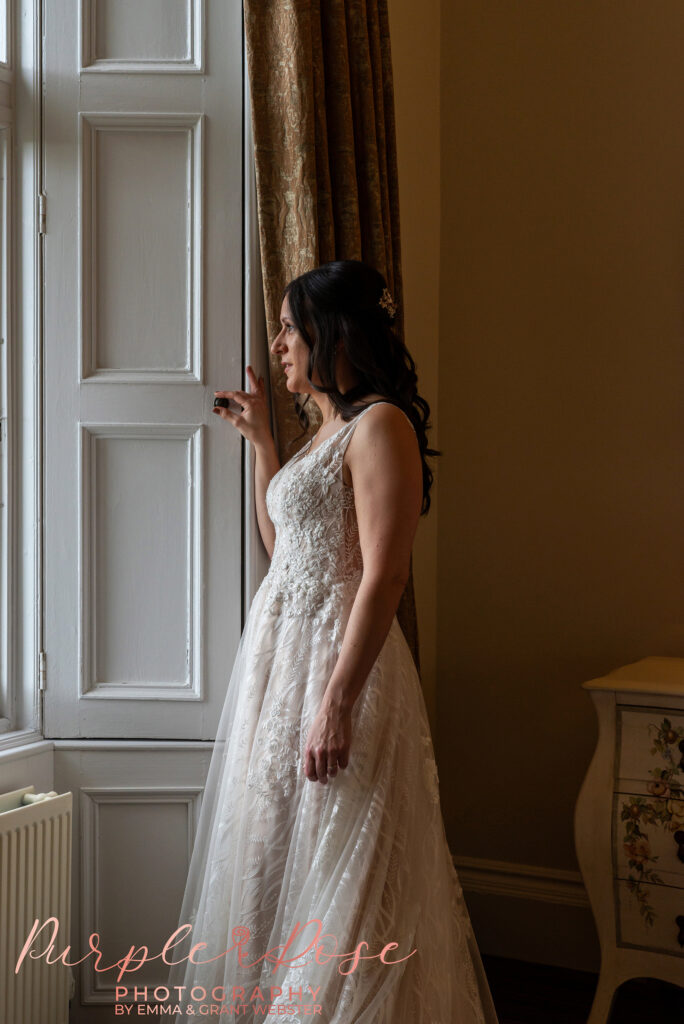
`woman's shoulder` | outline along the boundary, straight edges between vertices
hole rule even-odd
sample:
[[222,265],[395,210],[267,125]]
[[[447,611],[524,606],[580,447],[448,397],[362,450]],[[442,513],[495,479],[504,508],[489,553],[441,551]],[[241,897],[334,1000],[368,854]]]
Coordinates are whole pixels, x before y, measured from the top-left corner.
[[379,395],[368,397],[364,404],[371,407],[363,410],[356,418],[358,422],[352,432],[343,462],[343,480],[349,484],[356,470],[373,474],[389,472],[419,476],[420,451],[416,431],[408,416],[401,407],[390,399]]
[[408,415],[396,402],[383,396],[368,396],[362,405],[367,406],[359,412],[355,418],[356,422],[351,434],[348,450],[350,463],[368,451],[371,444],[378,454],[384,450],[388,455],[391,450],[409,455],[413,451],[419,449],[416,431]]
[[[362,416],[355,433],[360,433],[367,436],[371,433],[379,430],[383,432],[389,428],[396,428],[400,434],[409,437],[415,434],[415,429],[408,415],[395,400],[382,395],[371,395],[365,397],[356,418]],[[374,412],[369,410],[369,406],[375,406]]]

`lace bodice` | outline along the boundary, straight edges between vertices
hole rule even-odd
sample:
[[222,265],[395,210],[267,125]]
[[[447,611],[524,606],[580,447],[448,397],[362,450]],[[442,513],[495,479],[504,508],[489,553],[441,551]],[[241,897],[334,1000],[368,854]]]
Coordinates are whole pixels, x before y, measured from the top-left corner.
[[391,403],[374,402],[311,451],[311,440],[276,473],[270,482],[266,494],[267,510],[277,532],[270,569],[261,585],[269,590],[271,611],[287,614],[308,614],[327,620],[337,618],[341,600],[351,590],[355,592],[361,577],[362,564],[353,488],[344,482],[342,474],[343,457],[357,423],[374,405]]

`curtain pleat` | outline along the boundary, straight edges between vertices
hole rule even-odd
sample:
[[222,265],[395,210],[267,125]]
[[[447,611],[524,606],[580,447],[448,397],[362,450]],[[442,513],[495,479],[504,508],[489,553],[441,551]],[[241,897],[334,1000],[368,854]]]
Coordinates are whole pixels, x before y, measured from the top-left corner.
[[[387,0],[243,0],[255,159],[257,201],[266,322],[269,340],[278,333],[283,288],[292,278],[321,264],[338,259],[360,259],[382,272],[399,307],[395,327],[403,338],[404,327],[400,247],[399,204],[392,68]],[[308,439],[292,444],[301,429],[276,357],[268,356],[279,454],[283,463]],[[417,621],[412,571],[396,615],[419,668]],[[317,408],[310,401],[311,434],[319,427]]]

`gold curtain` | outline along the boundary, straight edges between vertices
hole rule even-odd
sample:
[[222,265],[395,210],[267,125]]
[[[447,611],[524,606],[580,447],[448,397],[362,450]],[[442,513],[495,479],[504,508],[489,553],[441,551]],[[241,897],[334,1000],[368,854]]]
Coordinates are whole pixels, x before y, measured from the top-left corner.
[[[283,288],[292,278],[321,264],[336,259],[362,259],[382,272],[398,305],[397,331],[404,332],[400,249],[399,204],[392,71],[387,0],[243,0],[256,172],[256,188],[266,320],[269,340],[278,333]],[[295,452],[291,441],[301,430],[277,358],[271,355],[270,374],[280,458],[283,463]],[[412,571],[396,615],[419,668],[417,624]],[[316,406],[309,402],[313,431],[318,427]]]

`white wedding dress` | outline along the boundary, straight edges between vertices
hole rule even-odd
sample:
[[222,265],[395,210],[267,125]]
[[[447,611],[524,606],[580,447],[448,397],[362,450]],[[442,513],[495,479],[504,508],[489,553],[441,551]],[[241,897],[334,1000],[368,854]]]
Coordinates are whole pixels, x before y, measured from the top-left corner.
[[[303,746],[337,659],[361,574],[361,559],[352,488],[342,481],[342,457],[357,423],[371,405],[310,452],[311,441],[279,470],[269,484],[265,501],[277,533],[271,566],[254,597],[237,650],[208,773],[179,923],[192,925],[192,934],[168,956],[174,961],[187,956],[194,943],[208,944],[194,958],[214,961],[196,966],[188,962],[172,967],[167,985],[183,987],[176,1022],[219,1013],[198,1009],[202,1002],[222,1007],[221,1021],[244,1015],[253,1020],[309,1017],[323,1024],[496,1024],[497,1018],[446,839],[440,807],[437,774],[423,696],[411,653],[395,616],[382,649],[353,708],[349,766],[325,785],[307,780],[302,773]],[[297,959],[317,933],[313,923],[282,955],[296,962],[276,967],[264,954],[286,944],[295,926],[321,921],[321,949],[339,957],[317,964],[314,949]],[[350,973],[341,955],[353,952],[362,941],[365,959]],[[233,944],[249,930],[245,961],[240,964]],[[382,963],[377,956],[388,943],[398,944],[385,957],[401,963]]]

